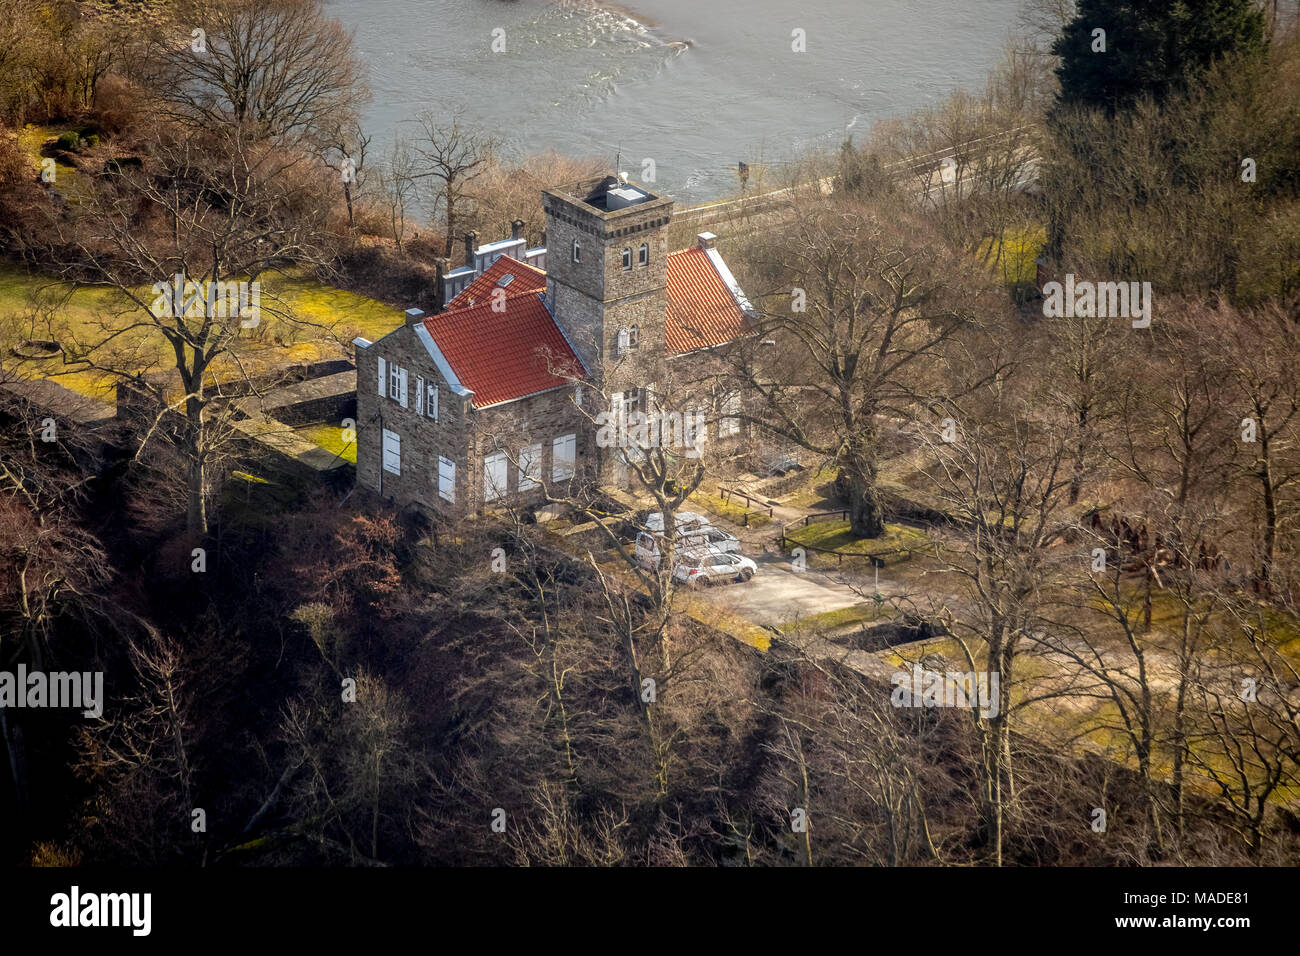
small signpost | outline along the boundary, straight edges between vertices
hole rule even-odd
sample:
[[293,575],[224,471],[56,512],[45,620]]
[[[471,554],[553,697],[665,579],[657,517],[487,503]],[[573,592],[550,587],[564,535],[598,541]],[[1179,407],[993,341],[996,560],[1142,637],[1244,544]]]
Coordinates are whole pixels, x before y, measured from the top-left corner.
[[876,607],[876,613],[872,617],[878,616],[879,610],[884,602],[884,596],[879,590],[879,569],[884,566],[884,559],[873,555],[869,557],[874,570],[874,599]]

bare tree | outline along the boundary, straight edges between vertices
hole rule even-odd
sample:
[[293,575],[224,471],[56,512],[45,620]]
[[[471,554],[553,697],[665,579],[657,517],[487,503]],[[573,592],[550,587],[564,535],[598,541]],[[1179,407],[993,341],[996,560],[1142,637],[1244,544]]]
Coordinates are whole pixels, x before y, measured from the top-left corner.
[[179,646],[147,626],[145,637],[131,640],[127,647],[136,687],[106,719],[80,731],[77,772],[96,790],[111,816],[92,818],[90,827],[100,847],[112,847],[117,858],[152,866],[178,858],[202,861],[207,853],[194,835],[192,811],[201,809],[196,798],[198,768],[195,761],[192,673]]
[[471,191],[475,182],[486,173],[497,146],[496,139],[466,124],[463,108],[444,115],[426,109],[417,118],[418,131],[410,146],[418,158],[416,177],[430,183],[433,213],[442,217],[446,237],[444,257],[452,254],[464,206],[475,198]]
[[755,249],[749,257],[756,280],[765,290],[756,344],[736,358],[734,376],[757,396],[755,410],[743,416],[758,426],[836,464],[847,484],[851,531],[861,538],[884,534],[884,516],[876,483],[884,417],[909,417],[919,398],[939,393],[938,363],[944,344],[973,327],[987,303],[981,300],[987,283],[969,265],[950,255],[922,222],[851,204],[813,204],[800,210],[778,238]]
[[991,863],[1002,865],[1003,825],[1009,801],[1015,796],[1011,733],[1017,660],[1032,642],[1030,635],[1050,626],[1053,589],[1063,557],[1052,549],[1060,540],[1069,482],[1066,470],[1069,443],[1064,428],[1042,416],[1028,396],[1017,398],[1011,390],[991,386],[979,389],[965,402],[943,402],[938,406],[955,429],[946,434],[928,423],[920,428],[922,443],[937,463],[929,471],[935,482],[935,494],[957,527],[940,538],[947,568],[962,585],[957,594],[934,598],[931,615],[947,625],[971,673],[987,673],[990,689],[997,674],[995,707],[970,709],[970,722],[980,742],[979,771],[983,835]]
[[391,234],[398,252],[402,253],[408,226],[408,218],[412,214],[416,191],[416,160],[408,140],[399,134],[394,140],[389,150],[386,163],[376,173],[377,192],[388,219]]
[[337,172],[343,192],[349,229],[355,229],[354,197],[365,192],[366,152],[373,137],[365,134],[357,120],[349,118],[335,127],[325,138],[323,153],[327,164]]
[[[242,139],[219,136],[159,140],[153,145],[154,162],[142,170],[121,169],[106,176],[63,228],[64,276],[115,289],[122,301],[122,315],[101,317],[99,330],[65,338],[71,368],[96,369],[153,393],[162,409],[146,436],[163,425],[179,427],[177,443],[186,463],[187,525],[195,533],[207,533],[211,458],[229,432],[213,424],[229,406],[212,404],[232,382],[249,382],[255,370],[249,366],[271,319],[302,324],[269,293],[254,300],[251,286],[265,275],[291,265],[328,261],[328,207],[315,158],[251,145]],[[173,390],[142,378],[154,360],[148,342],[166,341],[176,385]]]
[[365,97],[362,68],[353,51],[351,37],[337,21],[326,16],[319,0],[186,0],[175,6],[169,24],[154,36],[142,68],[144,82],[155,100],[159,116],[190,129],[238,131],[238,138],[286,143],[302,139],[317,141],[354,114]]
[[1279,546],[1285,544],[1297,518],[1297,504],[1292,493],[1300,478],[1300,350],[1296,344],[1300,323],[1278,305],[1272,304],[1255,309],[1243,310],[1222,307],[1200,313],[1219,332],[1212,339],[1230,361],[1228,403],[1240,422],[1239,438],[1246,451],[1245,477],[1258,489],[1259,530],[1256,580],[1262,591],[1269,592],[1276,583],[1275,565],[1279,558]]

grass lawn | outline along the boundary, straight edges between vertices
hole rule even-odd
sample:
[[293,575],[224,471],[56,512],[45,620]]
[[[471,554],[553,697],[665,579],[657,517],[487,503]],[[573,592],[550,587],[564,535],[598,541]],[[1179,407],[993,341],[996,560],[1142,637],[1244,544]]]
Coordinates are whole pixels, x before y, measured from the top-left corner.
[[[33,361],[15,359],[8,350],[22,338],[93,341],[109,330],[131,324],[135,307],[110,288],[80,286],[28,274],[15,266],[0,267],[0,359],[6,368],[28,376],[52,379],[73,390],[97,398],[112,398],[114,377],[95,371],[68,368],[62,357]],[[373,299],[326,286],[310,277],[298,275],[274,275],[263,280],[263,326],[242,333],[250,338],[240,355],[252,372],[288,363],[307,362],[344,356],[346,345],[359,334],[373,341],[402,324],[401,312]],[[172,367],[171,348],[158,332],[141,328],[121,337],[114,349],[114,364],[137,372],[160,371]],[[273,310],[288,313],[287,320],[264,315]],[[151,301],[153,292],[144,289],[141,297]]]
[[783,624],[780,629],[784,633],[795,631],[811,631],[832,630],[854,624],[888,620],[898,615],[897,609],[888,604],[877,607],[873,601],[848,607],[794,619]]
[[[732,499],[725,502],[720,496],[698,491],[690,497],[689,501],[718,516],[739,524],[743,524],[744,516],[750,510],[740,503],[743,499]],[[754,512],[749,515],[748,527],[758,527],[770,523],[773,519],[765,513]]]
[[825,474],[819,475],[813,474],[809,479],[808,483],[796,490],[784,499],[783,504],[792,507],[820,510],[835,510],[837,504],[834,492],[834,481],[826,479]]
[[298,436],[327,450],[354,464],[356,463],[356,444],[355,439],[346,443],[343,439],[343,428],[330,424],[313,424],[293,429]]
[[[1008,230],[1003,240],[1001,261],[998,265],[1001,280],[1007,285],[1034,281],[1036,277],[1035,261],[1046,242],[1046,228],[1040,225]],[[996,252],[991,237],[980,245],[977,254],[980,259],[992,264]]]
[[[68,131],[71,127],[57,126],[29,125],[16,132],[19,144],[30,157],[34,168],[39,172],[42,168],[43,157],[41,152],[45,143]],[[54,187],[64,193],[75,195],[83,180],[84,174],[75,167],[56,159]]]
[[[851,554],[877,554],[903,549],[925,550],[931,548],[930,542],[923,532],[907,526],[886,523],[884,536],[869,539],[857,538],[849,534],[849,521],[829,519],[789,528],[786,533],[787,538],[799,544]],[[904,553],[885,556],[886,563],[908,559]]]

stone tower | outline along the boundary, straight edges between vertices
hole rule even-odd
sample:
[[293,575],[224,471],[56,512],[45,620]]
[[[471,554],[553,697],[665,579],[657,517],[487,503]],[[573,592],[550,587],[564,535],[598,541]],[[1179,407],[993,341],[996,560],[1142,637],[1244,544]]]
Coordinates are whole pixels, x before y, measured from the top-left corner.
[[639,185],[611,176],[577,183],[564,188],[542,191],[546,215],[547,273],[547,300],[552,312],[588,368],[594,386],[609,393],[652,387],[665,352],[667,229],[673,213],[673,200],[658,196]]

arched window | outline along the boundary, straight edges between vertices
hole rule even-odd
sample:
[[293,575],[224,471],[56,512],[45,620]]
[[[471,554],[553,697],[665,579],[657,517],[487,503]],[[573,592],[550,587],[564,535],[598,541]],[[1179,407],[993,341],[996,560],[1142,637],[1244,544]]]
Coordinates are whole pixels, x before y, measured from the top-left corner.
[[641,243],[639,251],[639,263],[642,267],[648,265],[649,261],[649,247],[648,243]]
[[580,244],[579,240],[575,239],[572,246],[572,259],[574,263],[580,262]]
[[632,251],[629,246],[622,251],[622,266],[624,270],[632,270]]

